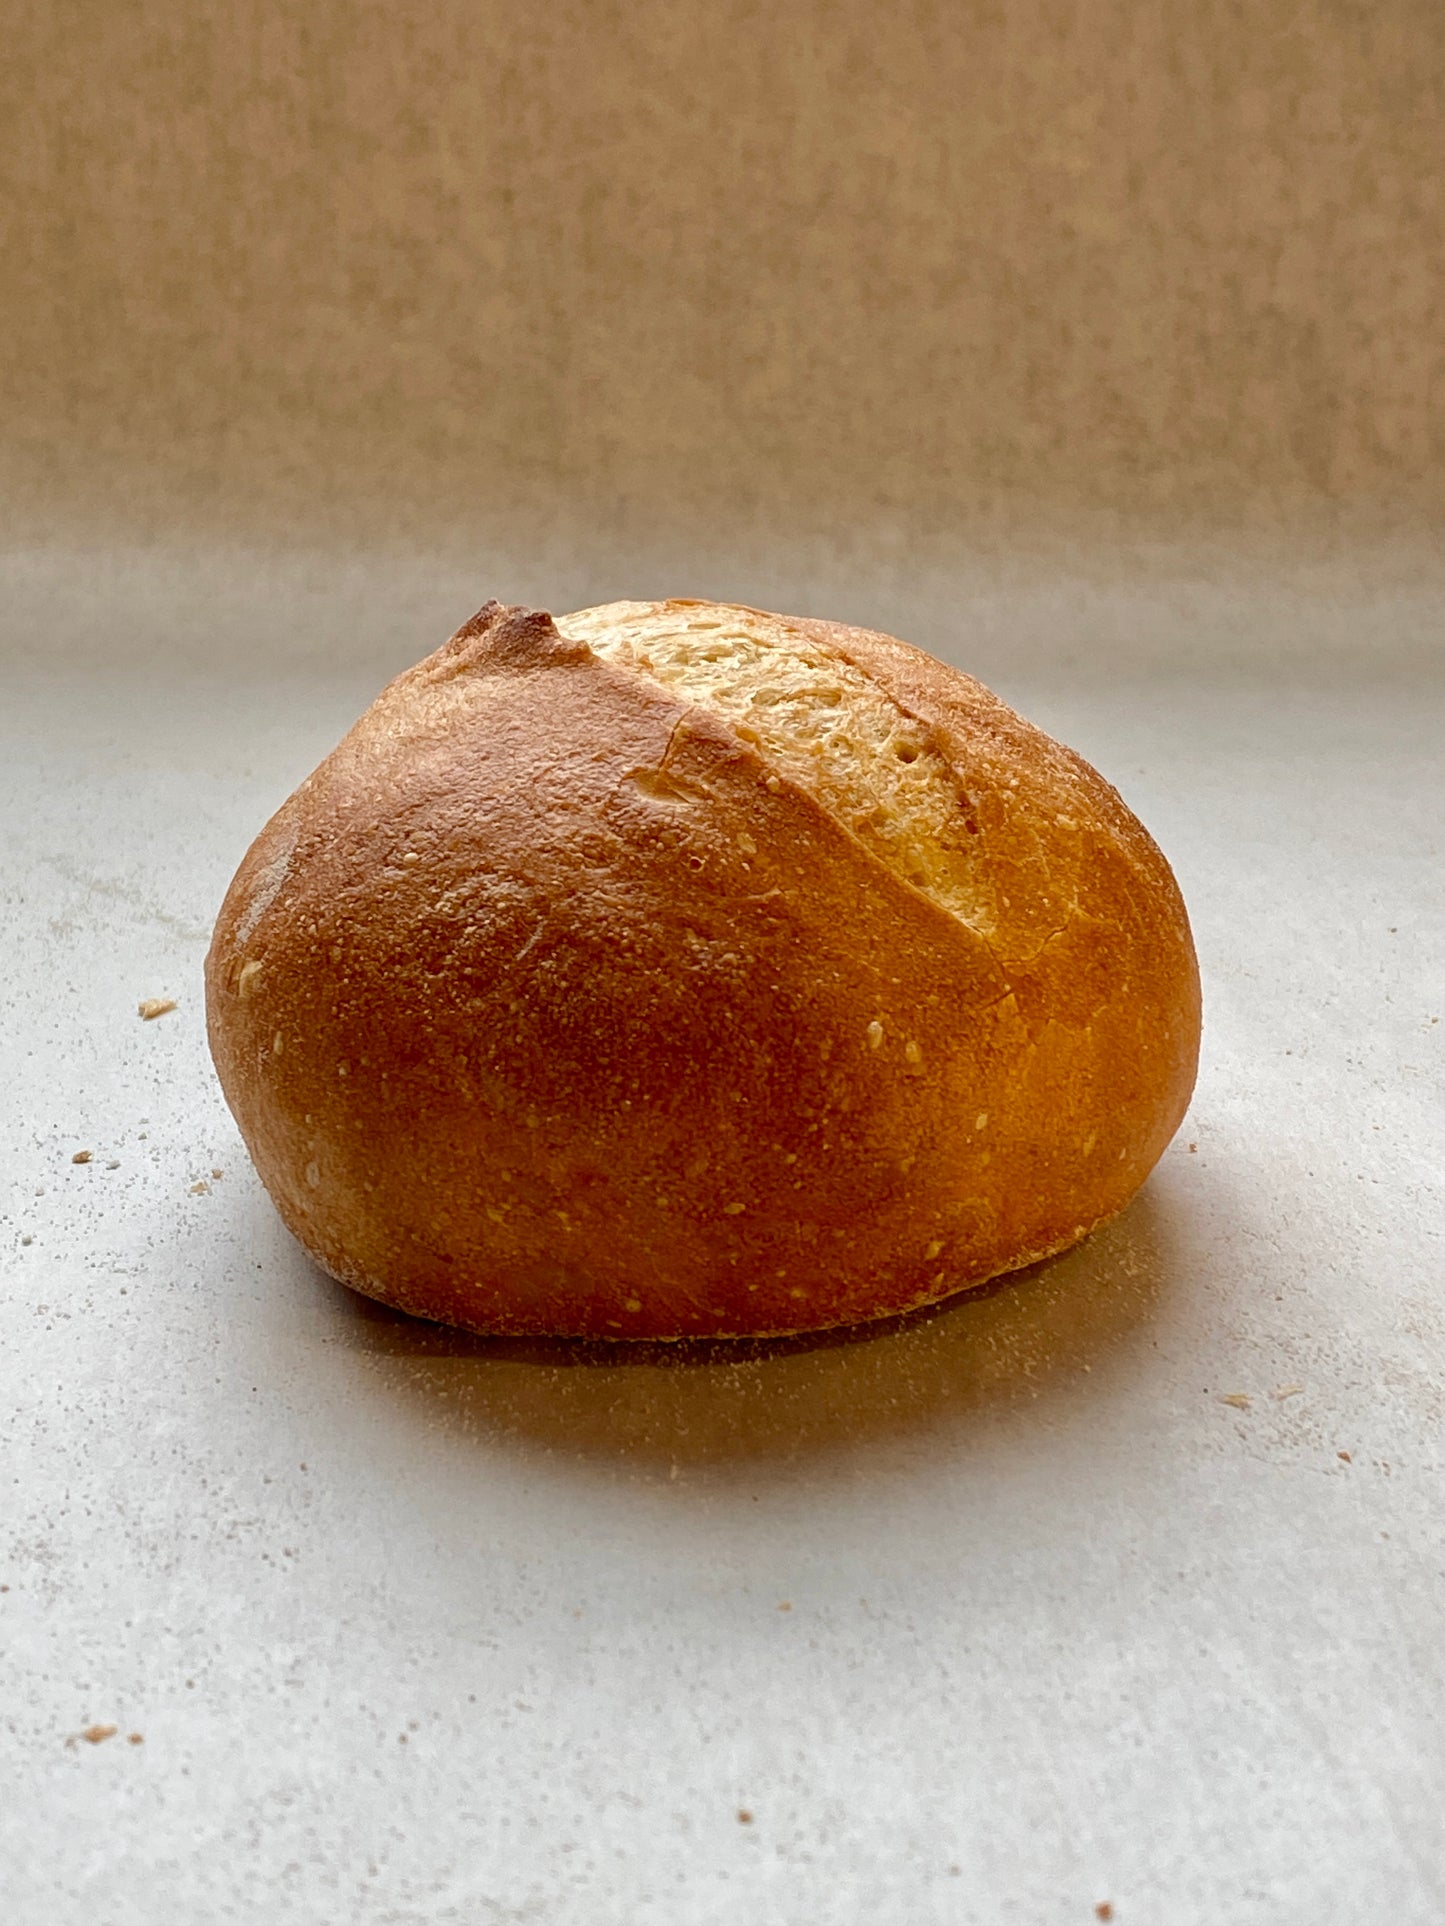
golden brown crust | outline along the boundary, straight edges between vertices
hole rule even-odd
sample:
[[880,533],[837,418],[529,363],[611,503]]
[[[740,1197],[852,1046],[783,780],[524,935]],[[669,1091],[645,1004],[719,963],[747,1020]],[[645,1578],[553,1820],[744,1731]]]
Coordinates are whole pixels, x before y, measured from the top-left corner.
[[786,622],[859,667],[920,721],[956,773],[1000,907],[989,930],[972,929],[891,871],[814,798],[709,713],[559,633],[548,616],[490,604],[438,653],[397,679],[261,833],[226,895],[206,967],[211,1043],[221,1081],[266,1186],[299,1241],[334,1275],[401,1308],[484,1332],[650,1338],[797,1331],[894,1314],[1064,1248],[1124,1206],[1177,1128],[1193,1084],[1199,1029],[1198,980],[1185,912],[1167,863],[1103,778],[967,678],[895,640],[828,623]]

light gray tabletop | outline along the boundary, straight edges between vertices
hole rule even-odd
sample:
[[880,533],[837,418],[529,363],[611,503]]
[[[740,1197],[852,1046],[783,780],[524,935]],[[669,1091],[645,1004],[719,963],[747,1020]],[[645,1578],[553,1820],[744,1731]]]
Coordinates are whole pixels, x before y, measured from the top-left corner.
[[[267,556],[48,552],[8,562],[0,735],[4,1212],[0,1225],[0,1917],[10,1926],[361,1922],[361,1926],[1090,1926],[1304,1926],[1445,1919],[1445,691],[1440,582],[1201,559],[1114,582],[1014,571],[907,583],[761,564],[697,577]],[[249,838],[391,672],[427,650],[489,593],[569,604],[658,589],[718,593],[891,627],[973,669],[1114,779],[1173,860],[1194,919],[1206,984],[1206,1056],[1192,1113],[1145,1191],[1118,1225],[1004,1293],[865,1343],[671,1366],[510,1354],[386,1315],[319,1276],[282,1232],[248,1164],[205,1054],[200,968],[214,908]]]

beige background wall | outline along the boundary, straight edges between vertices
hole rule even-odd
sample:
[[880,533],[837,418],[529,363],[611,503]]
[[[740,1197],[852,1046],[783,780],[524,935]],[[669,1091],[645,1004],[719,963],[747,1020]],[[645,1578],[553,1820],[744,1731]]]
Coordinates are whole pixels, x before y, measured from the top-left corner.
[[12,526],[31,532],[80,513],[149,532],[201,527],[449,540],[520,508],[611,524],[845,531],[886,522],[919,535],[1113,519],[1142,530],[1285,522],[1340,505],[1383,526],[1425,528],[1445,499],[1445,7],[1435,0],[1021,0],[994,5],[866,0],[679,0],[236,6],[8,0],[4,7],[3,412]]

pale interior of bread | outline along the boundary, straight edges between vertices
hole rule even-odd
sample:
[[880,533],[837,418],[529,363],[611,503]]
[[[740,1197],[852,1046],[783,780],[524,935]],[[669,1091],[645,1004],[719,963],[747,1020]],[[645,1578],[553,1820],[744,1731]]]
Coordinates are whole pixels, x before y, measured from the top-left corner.
[[952,768],[927,740],[927,732],[863,671],[810,636],[777,619],[732,606],[617,603],[556,618],[562,635],[588,644],[598,657],[641,673],[720,719],[788,779],[807,791],[889,868],[954,916],[982,932],[993,922],[977,880],[977,843]]

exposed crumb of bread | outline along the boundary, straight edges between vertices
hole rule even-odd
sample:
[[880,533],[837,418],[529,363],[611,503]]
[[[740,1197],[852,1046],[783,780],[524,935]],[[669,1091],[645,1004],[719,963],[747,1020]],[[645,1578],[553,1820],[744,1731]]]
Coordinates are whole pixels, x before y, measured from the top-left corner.
[[645,674],[721,720],[815,799],[894,872],[964,922],[985,932],[993,922],[977,878],[979,832],[946,759],[928,742],[926,730],[868,675],[822,643],[779,620],[734,608],[620,604],[557,618],[557,629],[569,639],[586,642],[599,657]]
[[911,1066],[916,1067],[921,1066],[922,1060],[921,1046],[914,1040],[910,1040],[905,1044],[904,1056],[907,1063]]
[[79,1165],[85,1165],[92,1161],[93,1154],[88,1148],[73,1153],[71,1159],[72,1164]]
[[939,1239],[934,1239],[926,1246],[924,1254],[926,1261],[937,1257],[943,1249],[943,1242]]
[[253,958],[243,964],[238,975],[236,986],[238,995],[244,997],[254,994],[259,987],[258,979],[263,969],[262,962]]
[[875,1050],[881,1048],[884,1040],[884,1031],[881,1022],[875,1019],[869,1023],[865,1034],[870,1048]]
[[1220,1395],[1219,1402],[1240,1410],[1247,1410],[1251,1408],[1252,1401],[1249,1395],[1239,1392]]
[[741,1202],[732,1202],[724,1206],[724,1214],[731,1216],[735,1216],[743,1213],[747,1206]]
[[141,1001],[138,1006],[138,1014],[143,1020],[152,1021],[175,1010],[178,1006],[175,999],[155,998],[148,998]]

